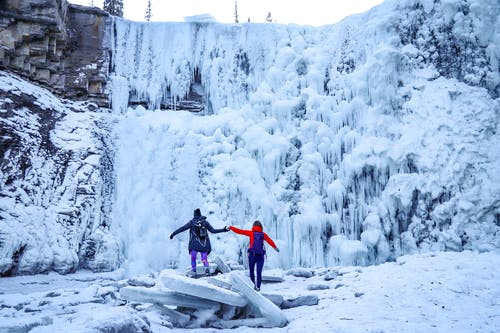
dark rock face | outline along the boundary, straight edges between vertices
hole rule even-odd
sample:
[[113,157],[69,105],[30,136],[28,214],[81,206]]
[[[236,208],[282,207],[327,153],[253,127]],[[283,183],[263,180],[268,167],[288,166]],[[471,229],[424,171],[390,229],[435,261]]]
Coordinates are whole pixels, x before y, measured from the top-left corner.
[[107,106],[108,100],[106,85],[110,58],[109,53],[106,29],[110,28],[111,22],[109,15],[102,10],[69,4],[64,0],[25,0],[21,1],[7,0],[0,3],[0,68],[6,69],[41,85],[61,96],[78,100],[89,99],[103,106]]

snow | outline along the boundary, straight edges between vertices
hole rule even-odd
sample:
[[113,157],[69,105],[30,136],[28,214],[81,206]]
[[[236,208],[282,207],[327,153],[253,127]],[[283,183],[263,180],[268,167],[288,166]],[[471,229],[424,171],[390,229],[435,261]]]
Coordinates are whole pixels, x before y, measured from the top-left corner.
[[[281,294],[285,300],[303,296],[318,296],[318,305],[302,306],[282,310],[288,320],[288,325],[282,328],[260,328],[260,332],[367,332],[495,332],[500,326],[500,288],[497,282],[500,277],[500,255],[499,251],[484,253],[465,251],[461,252],[440,252],[403,256],[396,261],[367,267],[351,266],[336,266],[311,269],[314,274],[309,278],[287,274],[282,283],[263,283],[261,294]],[[150,327],[151,332],[212,332],[213,328],[193,327],[189,329],[172,329],[168,318],[156,307],[149,304],[126,303],[119,298],[118,289],[127,284],[122,271],[111,273],[93,273],[80,271],[74,274],[63,275],[55,274],[1,278],[0,283],[0,328],[19,329],[28,325],[35,326],[30,332],[52,332],[56,331],[93,332],[106,328],[117,331],[125,326],[134,331],[141,331],[140,327]],[[242,326],[234,329],[220,329],[219,332],[255,332],[256,328]],[[330,288],[318,290],[317,285]]]
[[[262,285],[262,293],[282,295],[287,302],[299,297],[313,305],[285,309],[287,327],[260,330],[272,332],[496,332],[500,326],[500,252],[500,148],[499,4],[494,0],[446,0],[439,3],[429,0],[388,0],[367,13],[350,17],[335,25],[316,28],[293,25],[259,24],[223,25],[199,18],[187,23],[137,23],[118,19],[114,20],[110,108],[91,113],[85,104],[60,100],[46,90],[3,72],[0,76],[0,93],[10,97],[0,100],[3,127],[14,127],[23,141],[37,140],[41,116],[47,111],[60,118],[50,134],[50,143],[73,158],[60,185],[47,192],[41,190],[54,182],[51,159],[31,154],[32,169],[0,196],[0,273],[73,272],[82,265],[95,271],[122,268],[112,273],[50,274],[0,279],[0,330],[40,332],[146,331],[170,331],[175,321],[185,323],[185,314],[169,320],[174,309],[149,305],[147,296],[158,296],[157,286],[142,294],[144,303],[121,300],[119,291],[134,293],[126,285],[162,280],[158,273],[167,269],[182,272],[189,264],[186,232],[168,240],[171,232],[188,221],[198,207],[216,229],[229,225],[250,229],[253,220],[261,220],[281,252],[268,251],[263,274],[287,271],[282,282]],[[208,261],[217,256],[242,267],[246,259],[247,239],[228,233],[210,235],[213,248]],[[194,313],[189,332],[209,332],[214,313],[200,309]],[[207,107],[199,114],[182,110],[180,102],[195,91]],[[41,111],[37,113],[22,107],[7,111],[16,96],[28,96]],[[224,325],[240,326],[230,332],[253,332],[260,319],[248,318]],[[82,254],[94,251],[93,260],[83,263]],[[101,179],[109,171],[114,179]],[[102,164],[108,156],[112,166]],[[229,282],[218,281],[220,289]],[[13,152],[5,151],[5,161]]]

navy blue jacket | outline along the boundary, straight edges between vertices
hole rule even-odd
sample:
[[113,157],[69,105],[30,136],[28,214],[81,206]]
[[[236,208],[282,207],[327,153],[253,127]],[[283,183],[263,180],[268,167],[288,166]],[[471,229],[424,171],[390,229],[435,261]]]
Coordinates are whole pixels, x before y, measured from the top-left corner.
[[211,253],[211,245],[210,240],[207,232],[207,236],[201,240],[195,232],[195,222],[201,221],[205,225],[206,229],[212,233],[216,233],[227,232],[226,228],[217,229],[213,228],[209,222],[207,221],[205,216],[196,216],[188,222],[183,226],[179,228],[172,233],[172,236],[174,236],[189,229],[190,231],[188,250],[189,252],[194,251]]

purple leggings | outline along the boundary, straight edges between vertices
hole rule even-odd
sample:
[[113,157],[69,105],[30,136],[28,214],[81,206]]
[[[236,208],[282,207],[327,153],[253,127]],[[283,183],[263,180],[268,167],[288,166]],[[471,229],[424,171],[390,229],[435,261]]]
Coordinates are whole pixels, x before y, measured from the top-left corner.
[[[192,270],[195,271],[196,271],[196,260],[198,252],[193,250],[190,252],[191,258],[191,262]],[[201,256],[201,259],[205,268],[209,266],[208,259],[208,253],[206,252],[200,252]]]

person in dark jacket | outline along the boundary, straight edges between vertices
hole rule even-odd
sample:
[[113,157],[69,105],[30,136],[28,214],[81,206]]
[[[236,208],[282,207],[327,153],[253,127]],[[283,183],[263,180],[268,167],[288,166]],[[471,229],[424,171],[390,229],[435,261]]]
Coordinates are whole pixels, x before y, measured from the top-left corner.
[[[225,227],[228,229],[238,234],[244,235],[250,238],[248,253],[248,258],[250,278],[254,285],[254,289],[259,292],[262,280],[262,270],[264,265],[265,253],[264,240],[279,253],[279,250],[273,240],[264,232],[260,221],[256,220],[253,224],[252,230],[245,230],[239,229],[233,226]],[[255,268],[256,266],[257,276],[255,276]]]
[[193,218],[183,226],[174,231],[170,236],[170,240],[176,235],[189,229],[189,239],[188,250],[191,257],[191,265],[194,275],[196,275],[196,259],[199,251],[201,258],[207,274],[209,273],[209,268],[208,255],[211,251],[211,245],[207,230],[214,234],[229,231],[227,228],[216,229],[207,221],[205,216],[202,216],[199,208],[195,209]]

